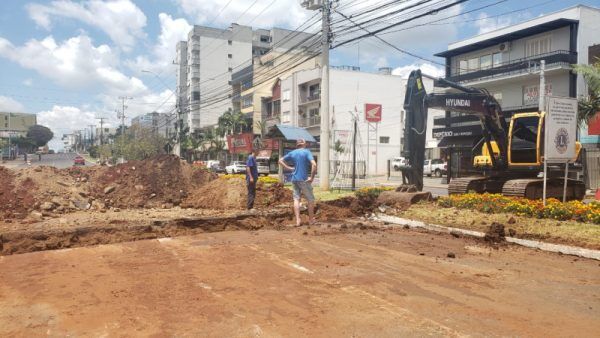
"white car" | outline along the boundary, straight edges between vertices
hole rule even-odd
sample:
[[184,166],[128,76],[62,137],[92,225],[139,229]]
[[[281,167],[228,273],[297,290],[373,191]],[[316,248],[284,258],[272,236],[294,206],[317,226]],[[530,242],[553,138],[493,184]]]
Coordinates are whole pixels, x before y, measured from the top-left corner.
[[234,174],[241,173],[245,173],[246,169],[246,167],[245,162],[239,161],[235,161],[230,164],[232,165],[226,166],[225,170],[227,174]]
[[393,157],[391,161],[391,167],[396,171],[400,171],[402,167],[407,165],[407,162],[405,158],[403,157]]
[[270,158],[268,157],[258,157],[256,158],[257,166],[257,170],[259,175],[261,175],[268,176],[270,172]]
[[442,177],[443,174],[446,174],[447,168],[447,163],[440,159],[433,159],[431,160],[425,160],[424,163],[424,167],[423,172],[425,176],[431,177],[432,175],[436,177]]

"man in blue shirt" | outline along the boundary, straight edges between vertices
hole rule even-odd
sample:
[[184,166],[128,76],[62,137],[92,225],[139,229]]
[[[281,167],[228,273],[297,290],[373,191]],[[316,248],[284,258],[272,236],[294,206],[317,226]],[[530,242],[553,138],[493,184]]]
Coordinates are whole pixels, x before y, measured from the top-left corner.
[[256,186],[258,179],[258,172],[256,158],[258,151],[257,149],[253,149],[251,154],[248,157],[246,164],[246,177],[248,193],[247,198],[247,210],[253,209],[256,193]]
[[300,201],[302,194],[308,200],[309,224],[314,224],[314,196],[312,187],[312,183],[316,172],[317,166],[313,156],[310,150],[306,149],[306,141],[300,138],[296,143],[297,149],[289,153],[279,160],[279,164],[288,170],[293,171],[291,178],[293,189],[294,209],[296,220],[296,226],[301,226],[300,209]]

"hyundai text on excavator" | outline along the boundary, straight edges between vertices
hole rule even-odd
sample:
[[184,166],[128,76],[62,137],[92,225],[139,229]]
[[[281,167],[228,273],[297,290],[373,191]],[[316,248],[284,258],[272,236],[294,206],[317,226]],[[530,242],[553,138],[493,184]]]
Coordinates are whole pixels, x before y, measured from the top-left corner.
[[[543,179],[538,176],[543,171],[545,112],[517,113],[511,116],[509,124],[497,100],[484,89],[466,87],[442,78],[437,79],[438,85],[455,89],[459,93],[435,93],[427,94],[423,84],[421,70],[416,70],[411,72],[408,80],[404,103],[405,117],[404,141],[402,154],[408,161],[402,168],[404,187],[413,187],[420,191],[423,187],[423,169],[428,109],[433,108],[478,116],[481,123],[483,137],[473,148],[473,167],[481,173],[476,176],[451,179],[448,190],[449,194],[460,194],[472,191],[479,193],[501,193],[508,196],[519,196],[531,199],[542,199]],[[563,198],[564,167],[556,166],[548,166],[547,197]],[[582,200],[585,194],[585,185],[581,180],[567,179],[566,199]],[[582,145],[577,143],[576,152],[578,157]]]

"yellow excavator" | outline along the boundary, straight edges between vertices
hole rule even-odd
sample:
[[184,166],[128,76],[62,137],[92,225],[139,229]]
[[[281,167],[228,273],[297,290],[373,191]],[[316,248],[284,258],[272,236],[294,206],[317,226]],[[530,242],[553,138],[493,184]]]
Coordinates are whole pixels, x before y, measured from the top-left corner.
[[[544,144],[545,112],[518,113],[511,116],[508,124],[497,100],[484,89],[466,87],[442,78],[436,80],[440,85],[457,89],[459,93],[437,93],[427,94],[423,85],[421,71],[416,69],[409,76],[404,104],[405,118],[404,141],[402,154],[407,160],[407,164],[400,168],[403,174],[403,184],[421,191],[423,187],[423,168],[428,107],[474,115],[480,119],[483,136],[473,149],[477,154],[473,159],[473,166],[480,174],[471,177],[453,178],[450,182],[448,190],[449,194],[460,194],[472,191],[479,193],[501,193],[508,196],[518,196],[533,199],[541,199],[543,190],[543,178],[538,177],[543,170]],[[564,167],[548,165],[547,196],[562,199],[564,180]],[[581,200],[585,195],[585,185],[583,181],[567,178],[566,200]],[[581,145],[577,141],[575,162],[579,156]]]

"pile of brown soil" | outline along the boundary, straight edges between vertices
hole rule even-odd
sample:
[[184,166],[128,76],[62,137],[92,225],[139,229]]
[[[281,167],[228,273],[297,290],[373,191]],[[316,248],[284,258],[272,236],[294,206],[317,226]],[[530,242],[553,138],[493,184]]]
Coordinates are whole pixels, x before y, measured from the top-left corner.
[[21,185],[15,184],[16,178],[15,172],[0,166],[0,218],[24,218],[27,214],[34,201],[32,192],[35,187],[33,180],[26,180]]
[[364,215],[370,208],[370,206],[362,205],[358,199],[352,196],[346,197],[330,201],[320,202],[317,205],[317,217],[321,220],[328,221],[341,220]]
[[[247,198],[247,188],[245,180],[235,178],[225,179],[221,178],[210,182],[192,191],[186,199],[181,204],[182,207],[225,210],[226,209],[245,209]],[[292,202],[292,192],[288,189],[284,188],[282,184],[268,184],[258,183],[255,204],[255,208],[265,208]]]
[[104,167],[91,173],[91,195],[106,205],[120,208],[139,207],[160,207],[178,205],[187,197],[188,193],[202,186],[216,177],[215,175],[199,168],[191,166],[172,155],[163,155],[152,159],[141,161],[133,161],[108,168]]

